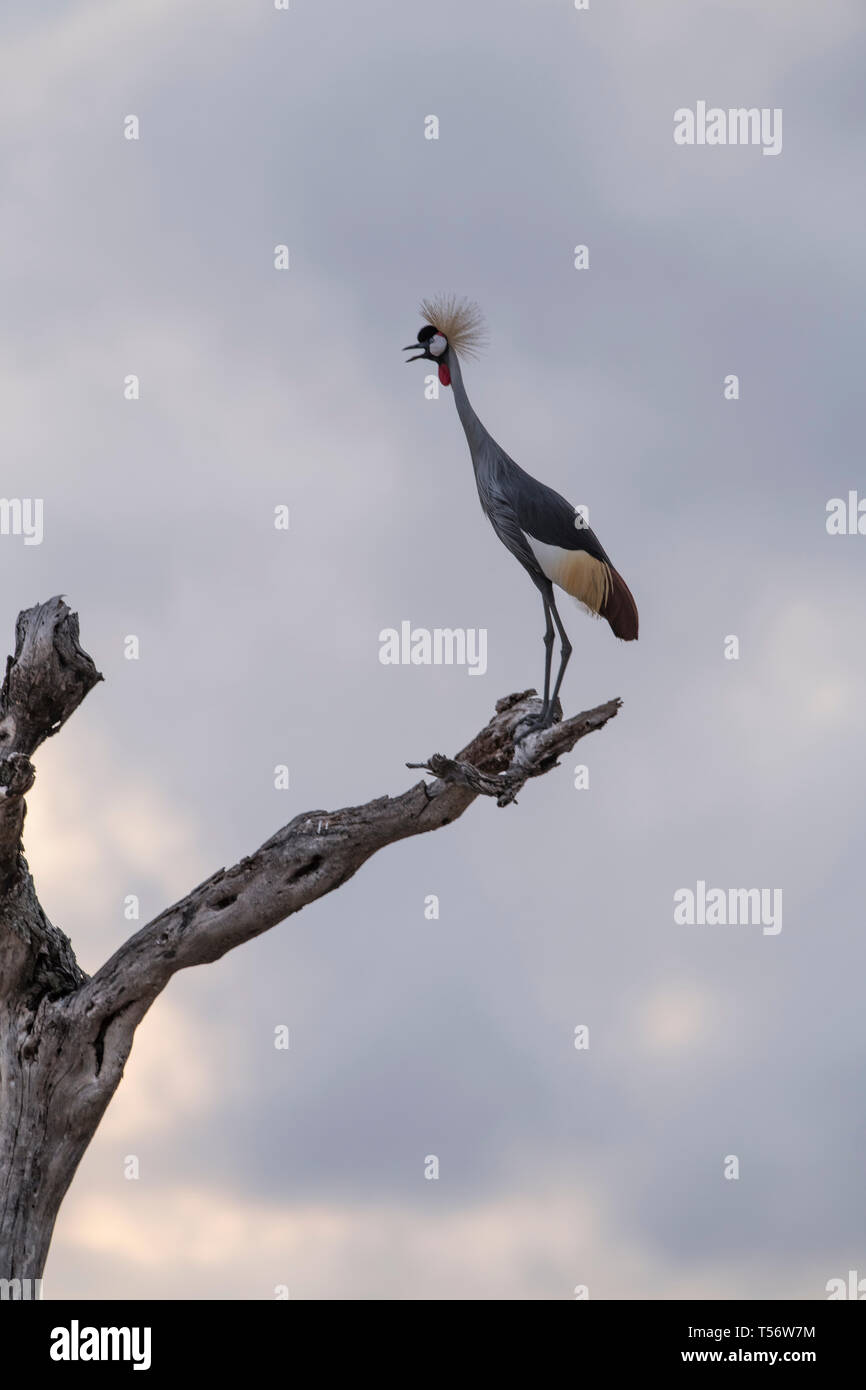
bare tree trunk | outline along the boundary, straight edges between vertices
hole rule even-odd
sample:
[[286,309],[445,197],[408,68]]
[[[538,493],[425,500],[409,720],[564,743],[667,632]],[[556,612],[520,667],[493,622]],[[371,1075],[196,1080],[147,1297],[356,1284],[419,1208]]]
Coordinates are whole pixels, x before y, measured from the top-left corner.
[[436,776],[395,797],[383,796],[361,806],[301,814],[233,868],[220,870],[126,941],[92,978],[78,967],[69,940],[43,915],[21,846],[25,801],[36,775],[29,757],[45,739],[56,733],[102,676],[79,644],[78,619],[58,597],[18,615],[15,656],[9,658],[0,698],[0,1279],[40,1279],[60,1204],[121,1077],[138,1023],[176,970],[214,960],[345,883],[370,856],[389,843],[451,823],[480,795],[494,796],[501,807],[510,804],[527,781],[550,770],[578,739],[603,726],[619,709],[618,700],[521,738],[521,726],[540,706],[534,690],[499,701],[493,718],[454,760],[436,754],[420,766]]
[[89,1076],[79,1039],[50,1002],[34,1010],[23,1000],[20,1005],[5,1008],[0,1019],[2,1038],[0,1060],[0,1270],[7,1279],[33,1279],[41,1277],[58,1209],[84,1152],[95,1131],[113,1089],[99,1084],[96,1074]]
[[59,598],[18,615],[15,656],[9,659],[0,698],[0,948],[0,1278],[40,1277],[59,1205],[109,1097],[89,1122],[73,1079],[79,1069],[80,1049],[62,1020],[59,1002],[79,991],[85,980],[66,937],[49,923],[38,902],[20,842],[25,812],[24,795],[33,784],[35,772],[29,757],[42,742],[58,730],[102,676],[78,643],[78,619]]

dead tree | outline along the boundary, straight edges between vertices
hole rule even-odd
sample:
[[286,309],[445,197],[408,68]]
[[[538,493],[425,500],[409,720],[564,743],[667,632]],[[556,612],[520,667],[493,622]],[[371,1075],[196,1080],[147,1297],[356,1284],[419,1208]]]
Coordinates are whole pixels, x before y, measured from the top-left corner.
[[453,760],[436,754],[421,766],[434,776],[398,795],[331,812],[316,810],[296,816],[253,854],[217,872],[129,938],[91,978],[80,969],[68,938],[44,916],[21,848],[26,796],[34,781],[33,753],[47,738],[57,733],[102,676],[79,642],[78,618],[58,596],[18,615],[14,656],[9,657],[0,697],[0,1279],[40,1279],[59,1206],[121,1077],[138,1023],[176,971],[215,960],[344,884],[371,855],[390,843],[450,824],[481,794],[508,805],[528,780],[547,772],[581,737],[603,726],[619,709],[618,699],[520,739],[520,724],[539,708],[534,690],[499,700],[494,717]]

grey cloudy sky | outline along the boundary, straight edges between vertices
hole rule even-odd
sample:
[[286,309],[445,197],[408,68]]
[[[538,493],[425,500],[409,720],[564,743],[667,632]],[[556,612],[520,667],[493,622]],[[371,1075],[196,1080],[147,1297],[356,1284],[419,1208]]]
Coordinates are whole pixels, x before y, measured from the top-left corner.
[[[864,537],[826,535],[826,501],[862,489],[863,85],[866,27],[859,0],[597,0],[582,14],[568,0],[296,1],[282,14],[267,0],[56,0],[4,16],[0,122],[4,193],[2,388],[5,497],[44,497],[43,545],[0,537],[7,640],[19,609],[61,591],[80,613],[83,641],[106,677],[55,745],[41,749],[25,844],[45,907],[93,970],[128,931],[122,901],[138,893],[144,920],[304,809],[349,804],[409,785],[404,763],[464,744],[504,694],[542,679],[542,620],[536,592],[486,526],[450,393],[425,401],[422,369],[402,366],[421,296],[448,289],[477,298],[489,319],[490,347],[464,374],[473,404],[496,438],[527,469],[582,504],[639,601],[642,640],[628,646],[563,603],[575,650],[563,695],[569,712],[621,695],[621,716],[507,810],[476,804],[454,828],[385,851],[336,894],[217,964],[176,978],[141,1027],[124,1081],[62,1210],[46,1275],[47,1295],[266,1298],[282,1283],[298,1298],[569,1298],[580,1283],[595,1297],[823,1297],[826,1280],[866,1266],[862,1188],[863,1086]],[[675,146],[672,113],[694,103],[783,109],[783,151]],[[488,671],[380,665],[378,633],[403,621],[488,630]],[[676,926],[672,894],[698,881],[784,890],[784,928]],[[290,245],[291,270],[273,270],[274,244]],[[590,790],[574,790],[573,763],[589,764]],[[272,528],[277,504],[292,508],[289,534]],[[277,1023],[290,1025],[291,1051],[272,1048]],[[141,400],[122,399],[126,374],[141,377]],[[740,375],[740,401],[722,399],[726,374]],[[273,789],[275,764],[289,764],[291,790]],[[439,1155],[439,1182],[424,1181],[424,1155]],[[122,138],[126,114],[139,115],[141,140]],[[575,244],[590,246],[590,270],[573,269]],[[589,1052],[571,1046],[579,1023],[591,1027]],[[139,1156],[140,1181],[123,1179],[125,1155]],[[726,635],[740,637],[740,660],[723,659]],[[722,1177],[727,1154],[740,1157],[739,1181]],[[440,139],[424,140],[426,115],[439,116]],[[132,632],[142,658],[123,659]]]

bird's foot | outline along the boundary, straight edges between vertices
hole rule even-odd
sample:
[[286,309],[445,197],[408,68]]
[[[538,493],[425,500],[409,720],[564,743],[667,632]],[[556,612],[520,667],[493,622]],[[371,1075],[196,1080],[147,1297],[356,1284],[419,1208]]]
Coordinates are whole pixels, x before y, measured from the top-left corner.
[[528,715],[520,720],[515,729],[515,742],[523,741],[529,735],[550,727],[561,719],[561,709],[557,700],[557,705],[546,709],[542,706],[538,712]]

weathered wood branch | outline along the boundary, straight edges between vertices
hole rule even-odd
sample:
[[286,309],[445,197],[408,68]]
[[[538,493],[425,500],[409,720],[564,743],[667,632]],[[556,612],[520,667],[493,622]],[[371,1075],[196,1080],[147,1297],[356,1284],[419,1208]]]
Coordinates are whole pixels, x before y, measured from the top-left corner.
[[498,701],[494,718],[454,760],[443,759],[443,775],[431,784],[421,781],[397,797],[384,796],[362,805],[330,812],[319,810],[299,814],[254,853],[230,869],[222,869],[131,937],[78,993],[74,1007],[97,1019],[116,1016],[120,1010],[150,1004],[176,970],[216,960],[234,947],[258,935],[346,882],[371,856],[386,845],[448,824],[460,816],[481,791],[511,800],[525,781],[555,767],[557,757],[618,713],[618,700],[535,734],[515,746],[515,732],[541,705],[533,690]]
[[558,759],[571,749],[580,738],[601,727],[618,713],[622,701],[616,699],[520,739],[520,726],[527,718],[525,702],[536,693],[529,691],[520,696],[513,696],[497,704],[497,714],[509,712],[516,716],[514,723],[509,725],[510,761],[504,769],[492,774],[474,765],[460,755],[454,760],[440,754],[433,754],[426,763],[408,763],[407,767],[424,769],[446,783],[467,787],[478,794],[496,797],[498,806],[504,807],[515,802],[517,794],[529,779],[542,775],[558,764]]
[[480,795],[495,796],[501,806],[510,804],[528,780],[549,771],[576,742],[617,715],[618,699],[541,731],[527,732],[541,702],[532,690],[500,700],[490,721],[453,760],[436,754],[423,766],[436,779],[355,807],[302,813],[234,867],[221,869],[135,934],[89,979],[78,966],[67,938],[47,921],[38,902],[20,845],[25,795],[33,783],[32,752],[56,732],[101,677],[79,643],[77,618],[59,598],[21,613],[0,699],[0,1138],[0,1278],[39,1278],[57,1211],[80,1160],[122,1076],[137,1024],[176,971],[217,959],[345,883],[378,850],[397,841],[448,825]]
[[14,751],[30,755],[47,738],[59,730],[93,687],[103,679],[92,660],[80,645],[78,615],[71,612],[60,596],[20,613],[16,625],[16,647],[14,655],[9,657],[0,696],[0,746],[6,756]]
[[67,938],[47,921],[36,899],[20,840],[25,816],[25,795],[33,785],[35,771],[29,758],[44,741],[58,731],[101,677],[89,655],[80,647],[78,619],[59,596],[18,614],[15,654],[9,657],[0,694],[0,937],[0,994],[17,986],[54,989],[80,983],[84,977],[76,965]]

